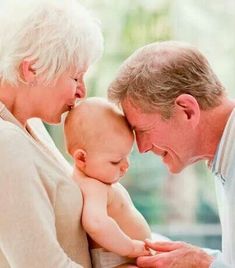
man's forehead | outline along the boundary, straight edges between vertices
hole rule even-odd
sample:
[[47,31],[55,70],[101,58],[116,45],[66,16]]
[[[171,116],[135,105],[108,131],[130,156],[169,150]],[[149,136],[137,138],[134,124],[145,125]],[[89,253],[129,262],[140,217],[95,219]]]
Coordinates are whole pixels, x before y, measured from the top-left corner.
[[124,114],[126,117],[128,121],[131,125],[133,127],[134,122],[138,121],[141,117],[141,110],[137,107],[132,104],[128,99],[126,99],[121,103]]
[[129,112],[134,113],[132,112],[137,113],[142,113],[141,108],[137,105],[139,104],[134,104],[133,101],[132,101],[127,98],[125,98],[121,103],[121,105],[123,109],[124,112],[129,113]]
[[129,123],[133,129],[144,127],[145,125],[150,123],[151,121],[155,121],[156,115],[155,113],[145,113],[139,108],[135,105],[134,105],[128,100],[124,100],[122,103],[122,105],[123,111]]

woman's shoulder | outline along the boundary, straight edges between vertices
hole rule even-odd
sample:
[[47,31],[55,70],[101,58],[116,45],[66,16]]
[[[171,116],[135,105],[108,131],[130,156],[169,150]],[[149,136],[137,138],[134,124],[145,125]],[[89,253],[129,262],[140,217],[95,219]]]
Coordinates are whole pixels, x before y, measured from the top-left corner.
[[1,132],[0,138],[0,142],[5,141],[3,140],[8,139],[9,142],[10,140],[9,138],[15,135],[22,135],[20,134],[22,130],[16,125],[8,121],[2,120],[0,117],[0,134]]
[[29,126],[31,131],[33,131],[33,132],[38,138],[46,143],[51,145],[54,144],[53,140],[47,130],[41,119],[35,118],[33,118],[28,120],[28,126]]
[[[20,147],[19,141],[25,144],[25,143],[29,143],[30,145],[30,137],[24,129],[15,124],[11,122],[0,119],[0,134],[1,132],[0,139],[0,144],[7,143],[7,145],[14,144],[18,144]],[[37,134],[37,136],[40,136],[40,139],[52,143],[52,140],[50,136],[45,128],[43,124],[40,120],[30,120],[30,121],[29,125],[31,130],[33,130],[34,134]]]
[[18,126],[10,122],[6,121],[0,119],[0,134],[1,132],[0,139],[0,146],[1,150],[0,151],[0,155],[1,155],[7,152],[11,152],[15,151],[15,152],[24,150],[25,151],[26,151],[29,144],[30,144],[27,139],[27,135],[25,134],[23,129],[22,129]]
[[18,127],[14,124],[10,122],[5,120],[0,117],[0,130],[8,130],[13,129]]

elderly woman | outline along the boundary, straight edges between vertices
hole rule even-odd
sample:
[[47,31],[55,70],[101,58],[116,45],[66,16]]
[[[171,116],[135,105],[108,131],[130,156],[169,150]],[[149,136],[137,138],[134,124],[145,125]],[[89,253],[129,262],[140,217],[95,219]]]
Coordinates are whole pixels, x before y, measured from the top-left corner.
[[103,44],[102,35],[96,20],[81,6],[74,0],[45,0],[21,1],[19,5],[8,0],[1,9],[2,13],[0,19],[0,157],[1,161],[0,174],[0,267],[35,268],[61,268],[90,267],[90,260],[87,239],[81,225],[80,219],[82,207],[82,199],[80,191],[71,178],[71,168],[56,148],[41,121],[53,124],[60,122],[62,113],[70,110],[74,105],[76,100],[85,96],[86,90],[84,85],[83,78],[89,67],[102,54]]

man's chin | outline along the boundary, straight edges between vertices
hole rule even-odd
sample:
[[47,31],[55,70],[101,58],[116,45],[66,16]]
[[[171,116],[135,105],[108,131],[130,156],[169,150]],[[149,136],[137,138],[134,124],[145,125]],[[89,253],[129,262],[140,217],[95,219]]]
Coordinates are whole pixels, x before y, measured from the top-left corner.
[[170,173],[174,174],[178,174],[185,168],[182,166],[176,166],[166,165]]
[[171,156],[168,152],[162,159],[164,165],[166,166],[170,173],[175,174],[177,174],[181,172],[185,167],[185,165],[180,161],[176,158],[171,157]]

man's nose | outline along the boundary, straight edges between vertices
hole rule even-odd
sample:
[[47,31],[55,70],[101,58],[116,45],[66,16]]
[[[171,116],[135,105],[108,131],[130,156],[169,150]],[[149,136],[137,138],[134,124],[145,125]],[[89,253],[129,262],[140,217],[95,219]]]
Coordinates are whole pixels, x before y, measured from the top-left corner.
[[148,140],[144,135],[139,135],[141,134],[136,133],[136,141],[138,149],[140,153],[144,153],[148,152],[151,148],[152,147],[148,144],[150,144]]

